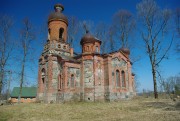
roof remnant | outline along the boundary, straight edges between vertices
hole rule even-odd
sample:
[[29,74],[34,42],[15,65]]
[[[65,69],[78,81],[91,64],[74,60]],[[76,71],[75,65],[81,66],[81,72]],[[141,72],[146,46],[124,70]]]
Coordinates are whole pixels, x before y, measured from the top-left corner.
[[[22,93],[21,97],[36,97],[37,91],[37,87],[22,87]],[[11,92],[11,97],[16,97],[16,99],[19,95],[20,87],[14,87],[12,93]]]

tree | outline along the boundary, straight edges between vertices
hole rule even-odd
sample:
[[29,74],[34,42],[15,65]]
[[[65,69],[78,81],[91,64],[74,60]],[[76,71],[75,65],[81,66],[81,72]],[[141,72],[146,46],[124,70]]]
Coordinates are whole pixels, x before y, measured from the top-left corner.
[[108,38],[110,45],[110,52],[116,51],[115,50],[115,43],[114,39],[115,35],[115,27],[111,26],[110,25],[108,32]]
[[142,24],[143,28],[141,32],[142,40],[144,41],[146,49],[146,51],[150,60],[152,74],[153,78],[154,88],[154,97],[157,98],[158,98],[157,84],[157,74],[158,68],[160,64],[162,61],[163,60],[167,58],[167,54],[172,44],[173,37],[169,40],[165,38],[168,32],[168,28],[167,30],[171,17],[171,11],[167,9],[162,10],[159,8],[154,0],[144,0],[138,4],[137,5],[137,9],[138,15],[141,21],[141,26]]
[[140,88],[140,83],[138,79],[138,76],[137,75],[133,75],[135,76],[134,79],[134,83],[135,81],[134,86],[134,88],[137,93],[138,91],[139,86]]
[[20,89],[18,98],[18,102],[20,102],[22,92],[22,88],[24,80],[25,72],[25,68],[27,63],[28,57],[30,54],[31,48],[31,44],[34,39],[35,39],[35,35],[33,29],[33,27],[30,21],[28,20],[30,19],[25,18],[23,21],[23,27],[21,31],[20,32],[20,38],[22,53],[21,71],[20,74]]
[[180,93],[180,76],[176,75],[178,76],[173,76],[166,78],[168,79],[163,79],[161,76],[160,82],[160,86],[163,92],[164,92],[170,96],[170,94],[173,94],[171,93],[178,95],[180,94],[179,91]]
[[174,89],[175,87],[175,94],[180,96],[180,73],[177,77],[176,75],[175,85]]
[[7,72],[6,68],[8,65],[8,63],[10,59],[12,50],[13,50],[13,45],[10,39],[11,32],[10,32],[12,28],[13,24],[12,18],[6,15],[1,15],[0,18],[0,96],[2,91],[3,85],[5,84],[4,80],[5,82],[5,73]]
[[68,18],[68,41],[71,46],[72,48],[73,46],[73,44],[76,40],[77,42],[77,37],[80,25],[78,24],[80,24],[78,20],[75,16],[71,16],[69,17]]
[[162,81],[162,85],[163,89],[166,93],[170,95],[174,90],[175,84],[175,77],[171,77],[167,78],[167,79]]
[[100,40],[102,41],[101,48],[101,52],[103,55],[106,51],[104,50],[106,50],[107,38],[108,32],[108,28],[106,24],[102,22],[100,22],[100,23],[96,25],[95,32],[95,37],[96,37]]
[[123,49],[124,48],[128,48],[129,46],[129,39],[135,28],[135,20],[133,16],[129,11],[125,10],[119,10],[113,17],[113,24],[116,29],[116,34],[121,43]]
[[[180,8],[177,8],[175,12],[175,16],[176,28],[178,35],[178,39],[180,36]],[[178,41],[177,44],[176,49],[179,54],[180,51],[180,41]]]
[[175,16],[176,28],[177,31],[179,36],[180,36],[180,8],[177,8],[175,12]]
[[87,33],[89,33],[93,34],[93,31],[91,30],[94,30],[94,22],[90,20],[83,20],[85,21],[81,21],[80,24],[80,31],[81,31],[83,35]]

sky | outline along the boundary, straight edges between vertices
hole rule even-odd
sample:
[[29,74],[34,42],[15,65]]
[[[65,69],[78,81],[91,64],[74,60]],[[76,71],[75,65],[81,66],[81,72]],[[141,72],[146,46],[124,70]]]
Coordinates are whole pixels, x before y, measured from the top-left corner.
[[[14,29],[19,31],[21,24],[20,24],[25,17],[29,18],[35,27],[37,26],[44,25],[47,21],[48,15],[54,10],[53,8],[56,3],[60,3],[63,4],[65,9],[63,13],[69,16],[76,16],[80,20],[91,20],[95,23],[102,21],[108,24],[110,24],[112,20],[112,16],[120,9],[126,9],[136,15],[136,4],[142,0],[0,0],[0,14],[6,14],[12,16],[14,20]],[[137,75],[140,85],[138,90],[142,92],[142,89],[153,90],[153,83],[152,78],[151,69],[148,57],[143,52],[141,60],[133,65],[133,72]],[[170,55],[168,60],[163,61],[161,68],[162,75],[166,78],[170,76],[174,76],[180,73],[180,63],[178,59],[177,53],[171,50]],[[37,41],[33,44],[37,51],[34,53],[37,60],[35,63],[35,67],[32,72],[30,69],[27,73],[29,80],[35,83],[37,81],[38,59],[41,53],[43,48],[42,44],[38,44],[45,40],[39,37]],[[176,9],[174,8],[180,7],[180,0],[157,0],[157,3],[160,7],[165,8]],[[18,83],[13,83],[12,87],[14,86],[18,86]],[[141,42],[140,37],[134,38],[137,39]],[[14,67],[15,69],[18,67]],[[39,31],[39,29],[36,30]]]

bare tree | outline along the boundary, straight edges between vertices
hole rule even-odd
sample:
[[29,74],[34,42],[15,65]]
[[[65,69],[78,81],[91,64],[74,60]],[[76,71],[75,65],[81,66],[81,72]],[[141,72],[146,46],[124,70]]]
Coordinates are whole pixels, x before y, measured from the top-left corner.
[[163,60],[167,58],[167,54],[172,44],[173,37],[169,40],[165,39],[165,35],[167,35],[168,31],[167,27],[171,18],[171,11],[167,9],[162,10],[159,8],[154,0],[144,0],[138,4],[137,3],[137,7],[138,15],[141,21],[143,28],[141,32],[142,40],[144,41],[146,49],[146,51],[150,60],[151,67],[153,79],[154,87],[154,97],[157,98],[158,98],[157,84],[157,74],[158,68],[160,64],[162,61]]
[[68,41],[71,46],[72,47],[73,47],[73,43],[79,39],[77,39],[79,28],[80,28],[80,24],[78,20],[75,16],[69,16],[68,19]]
[[[178,35],[178,39],[179,37],[180,39],[180,8],[177,8],[175,12],[175,16],[176,28]],[[176,49],[179,54],[180,51],[180,44],[179,38],[177,43]]]
[[49,38],[48,37],[48,33],[47,35],[48,31],[48,27],[46,22],[42,23],[42,24],[38,29],[40,30],[36,33],[38,34],[38,38],[42,40],[43,41],[38,42],[42,45],[42,48],[46,43]]
[[135,76],[134,79],[134,83],[135,81],[134,86],[134,88],[136,92],[138,92],[138,88],[139,88],[141,84],[140,83],[137,75],[133,75]]
[[6,15],[1,15],[0,18],[0,96],[1,94],[3,85],[6,83],[4,82],[5,76],[5,72],[7,71],[6,68],[8,66],[8,62],[11,56],[11,54],[13,47],[12,41],[10,39],[11,32],[10,32],[12,28],[13,23],[12,18]]
[[113,24],[116,28],[116,34],[121,43],[122,47],[125,48],[123,47],[128,48],[129,46],[129,39],[131,35],[135,28],[135,20],[133,16],[129,11],[125,10],[119,10],[113,17]]
[[114,26],[110,26],[108,30],[107,37],[108,35],[107,39],[108,37],[108,41],[110,45],[110,52],[115,51],[115,30],[116,30]]
[[175,12],[175,17],[176,27],[179,37],[180,35],[180,8],[177,8]]
[[93,34],[93,31],[92,31],[94,27],[94,22],[90,20],[83,20],[85,21],[81,21],[80,24],[80,32],[81,30],[83,35],[85,33],[89,33]]
[[169,95],[174,91],[175,83],[175,77],[169,77],[169,78],[161,80],[160,86],[162,87],[163,91],[164,91]]
[[101,48],[101,52],[102,54],[106,52],[107,49],[106,48],[107,41],[108,29],[107,25],[103,22],[100,22],[100,23],[96,25],[95,32],[95,37],[96,37],[100,40],[102,41]]
[[35,39],[35,35],[33,29],[33,27],[30,21],[29,22],[29,18],[28,20],[27,18],[23,20],[23,27],[21,31],[20,32],[20,38],[22,53],[22,60],[21,64],[22,64],[20,75],[20,89],[18,98],[18,102],[20,102],[22,92],[22,88],[24,81],[25,72],[25,68],[27,63],[28,56],[30,55],[31,48],[31,44],[34,39]]

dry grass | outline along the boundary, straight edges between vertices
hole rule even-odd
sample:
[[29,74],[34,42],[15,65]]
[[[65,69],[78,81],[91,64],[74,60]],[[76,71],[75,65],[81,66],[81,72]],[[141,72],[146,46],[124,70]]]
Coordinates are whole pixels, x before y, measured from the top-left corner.
[[166,99],[157,100],[150,98],[145,99],[139,98],[141,99],[135,99],[127,101],[123,101],[107,103],[106,102],[100,103],[88,103],[82,102],[76,103],[54,104],[25,104],[13,105],[1,106],[0,109],[0,121],[180,121],[180,107],[174,102],[170,100]]

